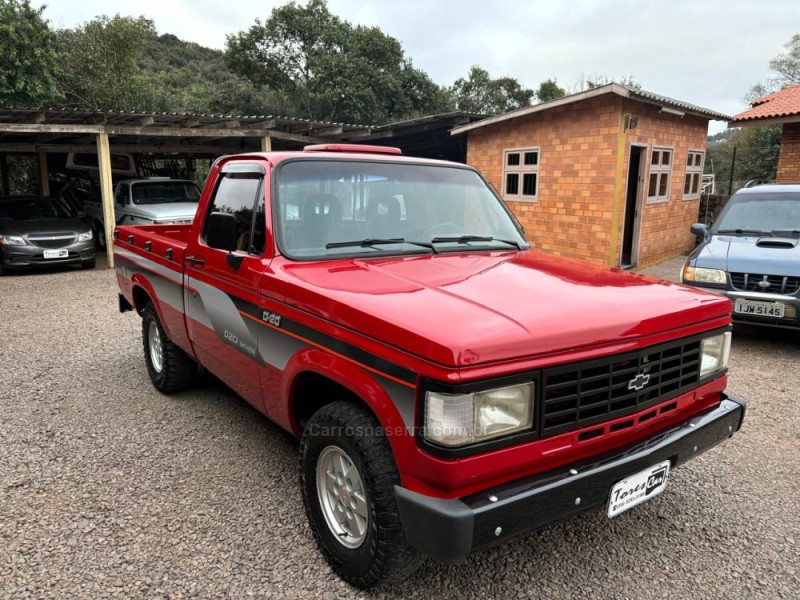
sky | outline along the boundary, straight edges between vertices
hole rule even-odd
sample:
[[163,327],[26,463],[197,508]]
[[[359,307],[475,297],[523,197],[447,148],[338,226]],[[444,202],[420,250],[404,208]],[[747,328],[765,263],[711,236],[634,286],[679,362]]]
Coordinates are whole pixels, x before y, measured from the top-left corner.
[[[541,81],[552,78],[569,91],[577,91],[582,79],[631,77],[646,90],[733,116],[748,107],[743,98],[751,86],[770,77],[768,63],[800,29],[800,0],[635,0],[327,0],[330,11],[353,24],[376,26],[402,43],[407,56],[439,85],[451,85],[457,78],[466,76],[471,65],[480,65],[494,77],[511,76],[534,90]],[[101,14],[142,15],[153,20],[159,33],[171,33],[184,40],[223,50],[226,36],[248,29],[257,18],[267,19],[274,7],[287,3],[283,0],[238,1],[234,4],[214,0],[51,0],[31,4],[47,6],[44,15],[54,27],[74,27]],[[726,128],[724,123],[711,121],[710,134]]]

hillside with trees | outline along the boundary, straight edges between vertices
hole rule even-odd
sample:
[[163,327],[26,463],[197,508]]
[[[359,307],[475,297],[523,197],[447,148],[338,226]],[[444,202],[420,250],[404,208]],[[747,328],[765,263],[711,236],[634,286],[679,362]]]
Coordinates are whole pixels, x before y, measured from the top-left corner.
[[412,62],[399,41],[378,28],[355,25],[330,12],[326,0],[310,0],[302,5],[292,1],[274,9],[265,20],[258,20],[247,30],[229,34],[224,52],[208,48],[157,31],[154,21],[143,16],[100,16],[71,29],[54,29],[46,18],[47,7],[33,8],[28,0],[0,0],[0,106],[37,108],[59,106],[92,110],[278,115],[319,120],[368,124],[378,124],[456,110],[485,114],[496,114],[563,96],[566,92],[553,77],[530,89],[511,76],[495,76],[477,65],[451,85],[438,84]]

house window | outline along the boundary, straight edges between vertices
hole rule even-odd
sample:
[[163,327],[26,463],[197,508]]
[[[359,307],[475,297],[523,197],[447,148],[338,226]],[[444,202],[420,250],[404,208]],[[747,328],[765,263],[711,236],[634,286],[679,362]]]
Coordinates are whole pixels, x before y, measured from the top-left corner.
[[670,182],[673,158],[673,150],[669,148],[655,147],[652,150],[649,173],[647,202],[664,202],[669,200],[670,190]]
[[705,154],[703,151],[689,150],[687,157],[683,196],[684,200],[698,199],[701,195],[702,181],[702,177],[704,165],[704,158]]
[[503,187],[503,196],[506,200],[521,201],[536,201],[538,196],[540,148],[504,150]]

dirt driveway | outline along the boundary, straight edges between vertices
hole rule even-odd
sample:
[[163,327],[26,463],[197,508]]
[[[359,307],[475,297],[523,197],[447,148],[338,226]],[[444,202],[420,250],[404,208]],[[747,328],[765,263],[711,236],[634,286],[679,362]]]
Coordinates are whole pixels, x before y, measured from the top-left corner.
[[726,443],[673,472],[666,493],[612,520],[597,511],[524,537],[511,544],[476,554],[457,567],[429,562],[412,581],[366,593],[348,587],[333,575],[315,548],[304,517],[298,485],[297,443],[219,384],[207,381],[194,390],[166,398],[150,386],[143,363],[138,316],[117,313],[114,272],[94,270],[0,277],[0,381],[0,598],[202,597],[350,598],[797,598],[800,587],[800,407],[800,341],[797,336],[748,330],[735,331],[729,391],[749,401],[744,431]]

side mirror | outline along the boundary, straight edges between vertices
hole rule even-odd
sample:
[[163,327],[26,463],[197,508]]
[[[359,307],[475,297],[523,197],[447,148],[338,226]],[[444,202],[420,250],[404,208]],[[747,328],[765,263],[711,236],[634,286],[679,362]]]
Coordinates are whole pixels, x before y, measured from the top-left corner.
[[691,233],[697,236],[705,236],[708,231],[708,226],[702,223],[696,223],[691,225],[690,229]]
[[214,212],[209,215],[206,227],[206,242],[209,247],[226,251],[231,252],[236,249],[236,219],[234,214]]

